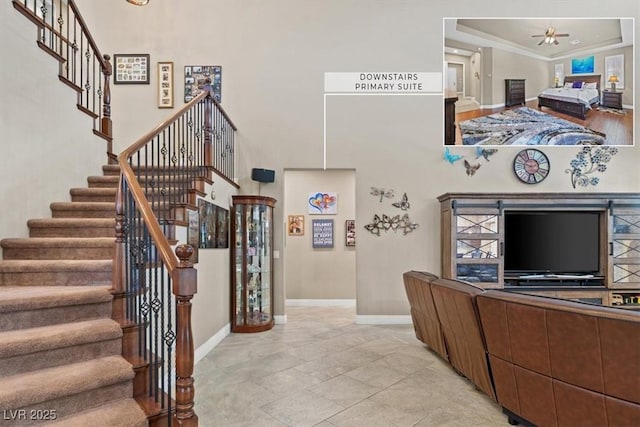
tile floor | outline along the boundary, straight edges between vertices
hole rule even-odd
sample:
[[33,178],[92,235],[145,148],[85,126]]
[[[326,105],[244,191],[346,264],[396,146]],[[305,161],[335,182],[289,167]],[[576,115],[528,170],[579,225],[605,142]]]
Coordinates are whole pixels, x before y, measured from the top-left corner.
[[411,325],[356,325],[354,308],[328,307],[287,307],[288,322],[284,325],[277,325],[270,331],[253,334],[230,334],[209,354],[196,365],[194,375],[196,383],[196,410],[201,426],[339,427],[414,426],[485,427],[508,426],[507,418],[496,404],[449,368],[446,364],[416,339]]

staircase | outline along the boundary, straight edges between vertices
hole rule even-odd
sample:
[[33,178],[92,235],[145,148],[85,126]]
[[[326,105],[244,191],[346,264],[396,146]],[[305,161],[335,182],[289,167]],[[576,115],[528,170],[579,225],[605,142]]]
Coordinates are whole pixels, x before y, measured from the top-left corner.
[[115,192],[119,171],[117,166],[104,166],[104,177],[90,177],[88,188],[71,189],[71,202],[51,203],[52,218],[28,220],[30,237],[22,239],[11,238],[0,241],[4,258],[0,263],[0,408],[3,426],[38,424],[49,419],[66,426],[110,425],[115,426],[147,426],[147,417],[134,398],[133,386],[134,370],[131,364],[122,357],[122,328],[119,319],[112,319],[111,277],[115,230]]

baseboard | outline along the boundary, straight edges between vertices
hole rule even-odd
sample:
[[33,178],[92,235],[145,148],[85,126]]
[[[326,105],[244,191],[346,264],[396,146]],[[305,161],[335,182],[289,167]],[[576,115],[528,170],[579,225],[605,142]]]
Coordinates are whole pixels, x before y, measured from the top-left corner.
[[211,337],[203,344],[196,349],[194,353],[194,364],[196,364],[202,359],[220,343],[224,338],[230,334],[230,324],[228,323]]
[[284,315],[273,315],[275,324],[286,324],[287,322],[287,316],[286,314]]
[[287,299],[285,303],[291,306],[320,306],[327,307],[331,306],[338,307],[356,307],[356,299]]
[[355,323],[358,324],[380,325],[405,324],[412,324],[411,315],[356,315]]

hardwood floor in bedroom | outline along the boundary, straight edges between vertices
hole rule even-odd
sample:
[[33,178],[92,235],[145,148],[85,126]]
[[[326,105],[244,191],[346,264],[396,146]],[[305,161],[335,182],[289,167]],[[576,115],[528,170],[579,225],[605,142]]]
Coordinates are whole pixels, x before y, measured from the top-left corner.
[[[555,116],[578,124],[591,129],[606,134],[607,145],[633,145],[633,110],[624,109],[624,115],[606,111],[599,111],[595,109],[588,112],[585,120],[580,119],[566,114],[556,112],[548,108],[543,107],[542,111]],[[456,134],[455,145],[462,145],[462,140],[459,123],[463,121],[500,112],[509,109],[514,109],[520,107],[519,105],[508,108],[482,109],[456,113]],[[538,109],[537,100],[527,101],[526,106],[534,109]]]

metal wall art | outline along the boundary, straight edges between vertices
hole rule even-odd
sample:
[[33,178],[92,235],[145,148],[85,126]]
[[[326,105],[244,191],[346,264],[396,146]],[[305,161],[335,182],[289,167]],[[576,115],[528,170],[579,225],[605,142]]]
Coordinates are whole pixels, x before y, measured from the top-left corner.
[[[477,160],[483,158],[488,162],[490,157],[499,151],[496,149],[490,149],[479,147],[475,147],[475,159]],[[463,163],[466,173],[468,177],[474,176],[482,164],[480,163],[476,163],[474,164],[469,161],[465,159]],[[453,165],[458,161],[465,158],[465,156],[461,154],[453,154],[447,146],[444,153],[444,159],[448,162]]]
[[[375,214],[371,223],[365,225],[364,228],[371,233],[375,235],[380,236],[381,231],[387,231],[391,230],[395,232],[399,229],[403,230],[403,235],[405,235],[419,227],[417,223],[413,223],[406,212],[403,216],[399,214],[392,216],[385,214]],[[392,203],[392,206],[405,211],[409,210],[410,206],[407,194],[405,192],[400,202],[396,202]],[[372,187],[372,195],[381,195],[381,202],[383,197],[393,197],[393,195],[390,196],[384,195],[384,189],[380,189],[382,193],[374,193],[374,190],[380,190]]]
[[405,214],[401,217],[399,214],[391,217],[385,214],[379,215],[375,214],[371,223],[365,225],[364,228],[368,231],[377,236],[380,236],[381,231],[387,231],[391,230],[395,232],[399,229],[403,230],[403,236],[418,228],[418,224],[414,223],[410,220],[409,215]]
[[400,209],[404,211],[409,210],[410,206],[406,192],[405,192],[400,202],[398,202],[392,203],[393,206]]
[[481,164],[480,163],[473,165],[466,160],[464,160],[464,165],[468,176],[473,176],[481,166]]
[[371,187],[371,191],[370,194],[376,196],[380,196],[380,203],[382,203],[384,197],[385,198],[391,198],[395,197],[395,193],[393,189],[391,189],[387,190],[383,188]]
[[585,146],[570,163],[571,168],[565,170],[565,173],[571,173],[571,182],[574,189],[578,186],[585,187],[591,185],[596,186],[599,182],[599,177],[589,175],[598,172],[604,173],[607,169],[607,164],[618,151],[617,147],[603,146],[595,148],[590,146]]
[[444,159],[450,163],[451,164],[453,164],[464,157],[463,155],[453,154],[450,152],[449,147],[445,148]]

